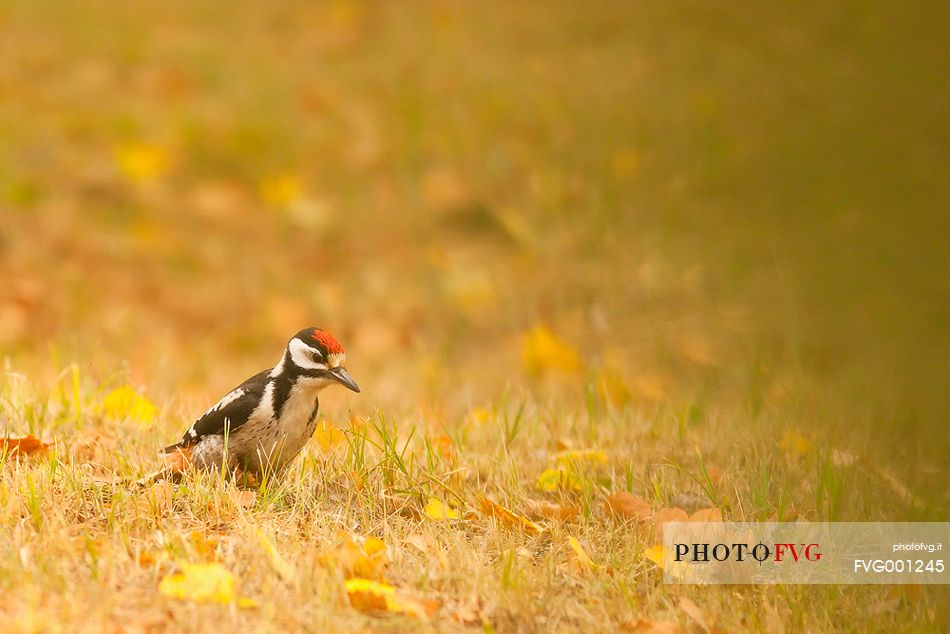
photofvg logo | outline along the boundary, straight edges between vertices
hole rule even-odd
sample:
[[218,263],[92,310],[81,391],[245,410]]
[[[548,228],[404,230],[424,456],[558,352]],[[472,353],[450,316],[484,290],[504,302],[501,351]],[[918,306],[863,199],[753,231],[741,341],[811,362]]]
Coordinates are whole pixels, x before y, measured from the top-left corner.
[[822,559],[821,546],[817,543],[774,543],[770,545],[761,542],[753,545],[742,543],[723,544],[695,543],[690,544],[680,543],[674,544],[675,562],[702,562],[707,563],[710,561],[723,562],[734,560],[740,563],[752,559],[760,563],[771,561],[781,565],[789,556],[793,562],[818,562]]
[[940,584],[948,581],[942,556],[942,544],[949,537],[950,523],[766,523],[674,522],[664,526],[663,565],[665,582],[700,584],[853,584]]

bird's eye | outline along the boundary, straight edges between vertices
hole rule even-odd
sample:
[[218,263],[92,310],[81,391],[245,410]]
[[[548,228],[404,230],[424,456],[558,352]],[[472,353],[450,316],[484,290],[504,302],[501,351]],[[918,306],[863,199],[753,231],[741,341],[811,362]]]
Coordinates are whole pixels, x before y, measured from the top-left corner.
[[322,355],[319,351],[314,351],[310,353],[310,357],[312,361],[316,363],[320,363],[322,359]]

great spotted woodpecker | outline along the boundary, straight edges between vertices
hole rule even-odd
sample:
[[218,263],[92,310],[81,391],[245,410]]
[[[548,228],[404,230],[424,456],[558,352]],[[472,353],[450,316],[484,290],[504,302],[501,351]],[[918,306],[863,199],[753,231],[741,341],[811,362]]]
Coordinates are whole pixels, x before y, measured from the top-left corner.
[[357,393],[361,390],[345,370],[345,352],[339,341],[327,332],[317,328],[309,328],[300,331],[290,340],[281,359],[275,367],[256,374],[223,397],[200,417],[185,433],[178,443],[165,448],[165,454],[178,454],[187,462],[204,469],[225,469],[259,475],[267,471],[279,472],[297,455],[315,431],[319,404],[317,394],[331,383],[338,383]]

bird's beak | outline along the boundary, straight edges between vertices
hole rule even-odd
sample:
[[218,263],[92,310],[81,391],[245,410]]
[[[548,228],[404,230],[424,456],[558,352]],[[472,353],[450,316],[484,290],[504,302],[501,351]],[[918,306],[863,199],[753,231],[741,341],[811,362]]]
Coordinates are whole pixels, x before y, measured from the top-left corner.
[[359,387],[349,375],[344,367],[340,366],[330,370],[331,376],[342,385],[351,390],[358,393],[361,391]]

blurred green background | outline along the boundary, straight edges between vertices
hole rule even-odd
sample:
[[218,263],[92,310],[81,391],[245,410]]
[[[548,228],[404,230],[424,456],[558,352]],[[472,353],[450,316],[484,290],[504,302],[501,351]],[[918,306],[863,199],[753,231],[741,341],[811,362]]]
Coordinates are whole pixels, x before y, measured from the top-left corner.
[[358,408],[391,403],[473,403],[528,382],[520,360],[523,333],[542,323],[579,350],[588,367],[616,371],[644,411],[672,401],[742,413],[745,427],[771,423],[845,434],[911,470],[919,458],[942,466],[948,447],[948,201],[949,6],[946,2],[718,3],[698,2],[402,3],[40,2],[0,2],[0,348],[13,369],[51,377],[64,362],[80,360],[107,376],[127,358],[131,377],[157,395],[213,395],[275,360],[286,337],[305,325],[325,326],[343,340],[365,395]]

